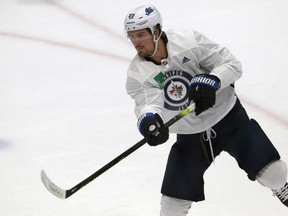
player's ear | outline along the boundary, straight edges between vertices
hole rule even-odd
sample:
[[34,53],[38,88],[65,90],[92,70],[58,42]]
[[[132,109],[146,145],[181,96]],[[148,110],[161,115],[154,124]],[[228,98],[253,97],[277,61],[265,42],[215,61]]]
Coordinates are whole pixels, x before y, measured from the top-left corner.
[[154,32],[155,31],[154,33],[157,39],[158,39],[159,35],[160,37],[161,32],[161,28],[160,24],[157,24],[155,27],[155,28]]

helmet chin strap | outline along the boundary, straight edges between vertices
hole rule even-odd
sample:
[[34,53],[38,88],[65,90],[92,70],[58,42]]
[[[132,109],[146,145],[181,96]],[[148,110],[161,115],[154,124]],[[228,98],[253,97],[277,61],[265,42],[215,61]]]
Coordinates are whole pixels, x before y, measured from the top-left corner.
[[162,34],[162,29],[160,33],[160,34],[157,40],[156,37],[155,32],[153,38],[153,39],[155,46],[154,45],[154,50],[153,54],[148,57],[151,58],[156,54],[158,47],[158,43],[160,39]]

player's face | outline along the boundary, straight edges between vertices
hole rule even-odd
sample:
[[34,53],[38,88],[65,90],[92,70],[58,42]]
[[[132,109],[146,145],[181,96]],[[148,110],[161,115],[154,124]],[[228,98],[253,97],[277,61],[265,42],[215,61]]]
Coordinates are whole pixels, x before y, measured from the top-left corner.
[[144,57],[148,57],[152,55],[154,51],[154,43],[152,34],[146,29],[142,29],[144,30],[137,30],[129,32],[128,31],[128,36],[137,51],[139,56]]

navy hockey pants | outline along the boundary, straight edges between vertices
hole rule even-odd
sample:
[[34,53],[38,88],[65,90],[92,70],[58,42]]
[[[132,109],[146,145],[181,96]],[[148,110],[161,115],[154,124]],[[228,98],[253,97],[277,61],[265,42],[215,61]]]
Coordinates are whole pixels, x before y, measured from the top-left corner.
[[[233,108],[223,119],[212,128],[216,133],[216,137],[212,139],[213,152],[215,157],[223,151],[227,152],[237,160],[239,167],[247,173],[249,179],[254,181],[259,171],[272,161],[280,159],[280,155],[259,125],[255,120],[249,118],[245,110],[238,99]],[[161,193],[167,196],[182,199],[194,201],[200,201],[205,199],[204,190],[204,184],[203,175],[212,162],[209,143],[203,140],[203,133],[198,134],[177,135],[177,141],[172,147],[169,155],[165,173],[162,185]]]

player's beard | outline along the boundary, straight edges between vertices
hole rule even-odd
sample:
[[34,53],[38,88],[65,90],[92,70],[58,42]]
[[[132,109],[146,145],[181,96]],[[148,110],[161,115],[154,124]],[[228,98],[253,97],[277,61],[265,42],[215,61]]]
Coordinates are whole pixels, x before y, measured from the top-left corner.
[[139,56],[145,58],[145,57],[149,57],[153,54],[154,50],[154,48],[149,50],[143,46],[137,46],[136,49]]

